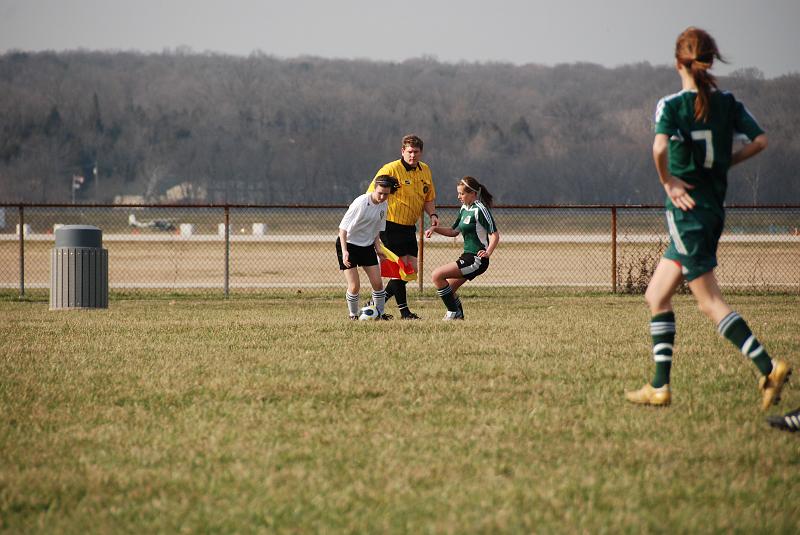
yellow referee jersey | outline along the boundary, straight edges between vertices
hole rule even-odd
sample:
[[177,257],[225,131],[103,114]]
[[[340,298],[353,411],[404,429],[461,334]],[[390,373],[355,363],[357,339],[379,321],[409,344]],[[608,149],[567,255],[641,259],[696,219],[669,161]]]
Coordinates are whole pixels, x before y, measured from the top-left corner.
[[[400,188],[393,194],[388,196],[387,221],[402,225],[415,225],[423,213],[424,202],[434,201],[436,195],[429,166],[422,162],[418,162],[417,166],[409,171],[404,167],[402,159],[385,164],[377,173],[376,176],[387,175],[394,177],[398,180]],[[374,178],[366,192],[370,192],[375,189]]]

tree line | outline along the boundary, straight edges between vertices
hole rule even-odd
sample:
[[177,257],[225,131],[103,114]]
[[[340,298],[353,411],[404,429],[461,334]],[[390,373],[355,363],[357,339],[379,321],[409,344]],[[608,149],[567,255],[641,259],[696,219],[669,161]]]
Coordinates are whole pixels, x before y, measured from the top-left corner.
[[[471,174],[490,186],[500,204],[660,203],[663,199],[651,159],[653,113],[658,98],[681,89],[673,68],[642,63],[610,68],[584,63],[551,66],[496,63],[443,63],[427,57],[395,63],[309,57],[282,59],[259,53],[244,57],[174,51],[157,54],[82,51],[29,53],[12,51],[0,56],[0,201],[67,202],[74,196],[78,202],[110,202],[118,195],[139,195],[148,201],[159,201],[170,187],[184,184],[188,202],[273,203],[347,203],[363,190],[381,164],[399,157],[401,136],[412,131],[426,140],[423,160],[431,165],[441,204],[455,204],[454,186],[460,176]],[[746,68],[720,79],[720,85],[744,101],[770,137],[770,147],[763,155],[731,171],[728,201],[738,203],[800,203],[800,185],[795,174],[800,165],[800,140],[795,125],[800,124],[800,74],[766,80],[756,68]]]

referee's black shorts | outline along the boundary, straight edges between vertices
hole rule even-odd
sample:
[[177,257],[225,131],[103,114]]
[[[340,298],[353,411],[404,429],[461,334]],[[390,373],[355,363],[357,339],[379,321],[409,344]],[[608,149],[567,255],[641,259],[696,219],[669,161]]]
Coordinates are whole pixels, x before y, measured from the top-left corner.
[[378,260],[374,245],[364,246],[355,245],[348,242],[347,249],[349,254],[350,268],[346,267],[343,262],[343,253],[340,241],[337,237],[336,244],[336,249],[340,270],[345,270],[361,266],[371,266],[378,265]]
[[415,225],[401,225],[388,221],[386,221],[386,230],[380,233],[381,240],[388,249],[399,256],[410,255],[408,256],[418,257],[418,245]]

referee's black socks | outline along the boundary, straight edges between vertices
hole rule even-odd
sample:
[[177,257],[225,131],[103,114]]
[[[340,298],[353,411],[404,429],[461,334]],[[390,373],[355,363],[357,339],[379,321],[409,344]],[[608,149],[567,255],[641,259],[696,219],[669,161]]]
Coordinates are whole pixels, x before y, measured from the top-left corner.
[[393,295],[395,299],[402,317],[406,317],[411,314],[408,307],[406,287],[407,282],[399,279],[390,279],[385,288],[387,302]]
[[389,299],[395,295],[396,291],[395,291],[397,284],[401,280],[394,279],[390,279],[385,286],[386,302],[388,303]]

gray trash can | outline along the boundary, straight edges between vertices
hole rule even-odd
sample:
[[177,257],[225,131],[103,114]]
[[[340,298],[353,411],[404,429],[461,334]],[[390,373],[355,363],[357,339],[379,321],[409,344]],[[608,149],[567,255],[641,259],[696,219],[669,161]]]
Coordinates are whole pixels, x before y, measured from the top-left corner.
[[55,230],[55,246],[51,254],[50,310],[67,309],[108,308],[108,253],[102,246],[102,232],[99,228],[88,225],[65,225]]

